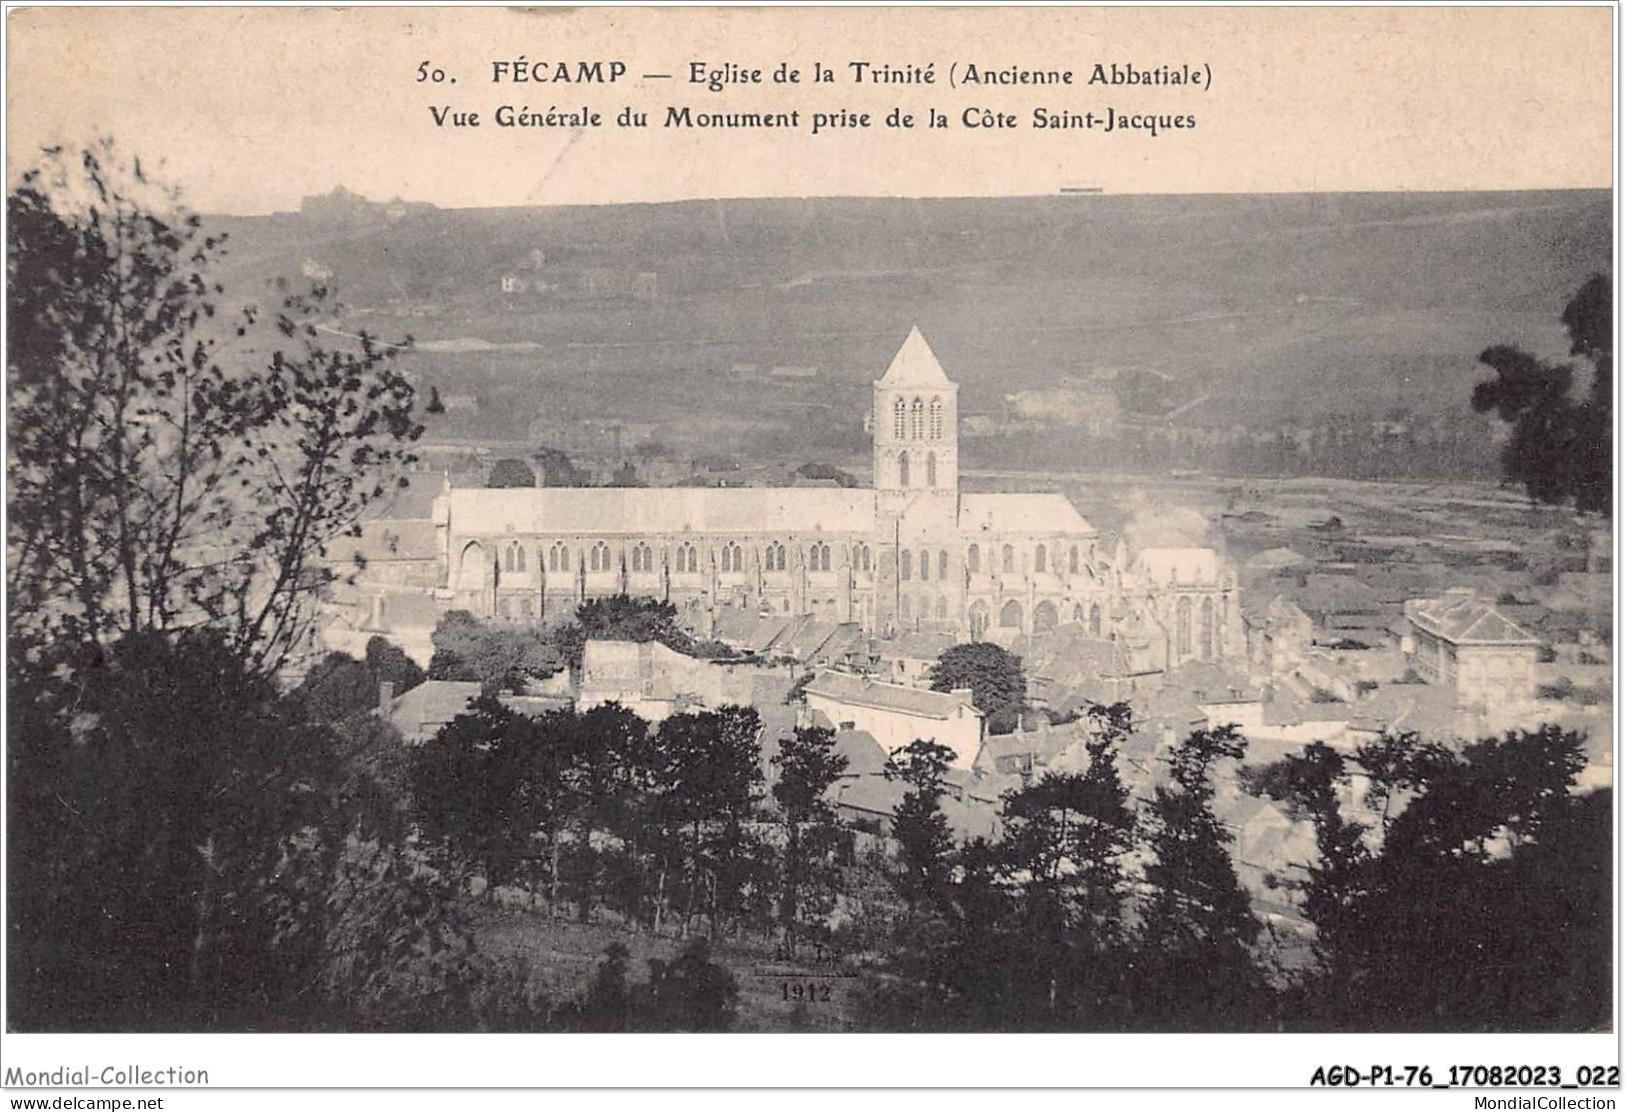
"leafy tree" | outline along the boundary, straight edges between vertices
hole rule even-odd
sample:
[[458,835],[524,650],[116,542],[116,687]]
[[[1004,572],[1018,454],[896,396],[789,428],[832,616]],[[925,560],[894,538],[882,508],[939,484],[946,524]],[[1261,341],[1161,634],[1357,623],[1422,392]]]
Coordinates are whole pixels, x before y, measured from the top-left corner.
[[301,706],[305,714],[316,721],[333,721],[377,706],[381,683],[390,683],[395,694],[401,694],[422,682],[426,675],[403,651],[380,636],[373,636],[366,645],[366,661],[358,661],[343,652],[331,653],[311,669],[292,694],[293,702]]
[[759,715],[750,707],[723,707],[717,711],[674,716],[662,722],[657,732],[657,805],[664,828],[660,870],[663,899],[667,876],[683,878],[683,929],[701,912],[707,915],[713,935],[719,932],[725,919],[734,919],[746,911],[745,900],[760,862],[760,847],[750,829],[760,801],[761,764]]
[[425,407],[425,413],[439,415],[446,413],[446,409],[439,393],[437,386],[430,385],[430,397]]
[[455,610],[444,613],[431,636],[434,651],[427,674],[430,679],[470,681],[507,690],[520,690],[527,678],[544,678],[560,671],[568,662],[567,649],[532,630],[485,623],[467,611]]
[[713,961],[709,940],[702,937],[692,940],[673,962],[651,960],[649,981],[637,995],[634,1007],[639,1027],[646,1030],[684,1032],[716,1032],[728,1030],[732,1025],[737,1007],[738,991],[736,980],[726,968]]
[[521,460],[507,458],[497,460],[493,465],[486,484],[488,488],[530,488],[536,485],[534,472]]
[[558,633],[559,641],[573,667],[580,667],[585,643],[589,639],[661,643],[679,652],[692,652],[695,641],[677,624],[677,611],[672,603],[660,600],[632,597],[623,593],[587,600],[577,608],[575,622]]
[[1343,756],[1318,740],[1305,748],[1301,755],[1289,755],[1243,779],[1249,791],[1285,803],[1294,819],[1308,819],[1314,825],[1318,857],[1299,886],[1303,893],[1303,912],[1316,929],[1314,948],[1320,967],[1317,1007],[1329,1016],[1344,1022],[1365,990],[1361,976],[1369,958],[1365,900],[1371,872],[1371,856],[1364,840],[1367,828],[1342,816],[1337,790],[1348,780]]
[[250,1006],[291,1007],[302,966],[289,962],[265,906],[292,836],[322,819],[322,797],[316,786],[335,783],[330,740],[323,731],[277,718],[274,687],[248,670],[219,632],[199,631],[171,637],[149,632],[121,640],[90,659],[71,660],[43,674],[26,671],[8,678],[8,844],[15,857],[9,873],[10,1016],[17,1027],[38,1030],[198,1029]]
[[902,869],[900,877],[901,891],[910,908],[918,912],[940,906],[946,895],[953,842],[941,804],[947,773],[954,756],[952,749],[921,738],[889,756],[883,772],[887,780],[900,780],[909,787],[893,816],[893,836],[899,844]]
[[456,855],[449,860],[467,862],[482,871],[492,886],[522,878],[531,835],[537,824],[531,808],[534,794],[531,781],[536,751],[541,743],[534,722],[507,709],[494,694],[486,693],[439,731],[437,735],[411,751],[410,773],[415,812],[425,839]]
[[1471,404],[1477,412],[1493,411],[1512,426],[1512,437],[1501,453],[1505,478],[1523,484],[1531,500],[1558,504],[1572,498],[1581,511],[1612,513],[1612,295],[1609,277],[1598,274],[1588,280],[1567,304],[1561,317],[1571,339],[1570,353],[1591,362],[1592,376],[1589,390],[1578,401],[1572,396],[1576,369],[1571,364],[1549,364],[1512,346],[1498,345],[1485,350],[1478,359],[1497,375],[1475,386]]
[[1317,1027],[1433,1030],[1588,1029],[1606,1021],[1612,1005],[1598,970],[1607,968],[1612,902],[1606,822],[1609,793],[1575,796],[1571,788],[1583,762],[1578,735],[1549,726],[1471,743],[1458,751],[1420,742],[1414,735],[1385,736],[1357,751],[1354,762],[1368,781],[1367,801],[1379,810],[1381,839],[1363,838],[1360,827],[1337,812],[1337,798],[1349,790],[1354,769],[1322,746],[1268,767],[1253,779],[1255,790],[1286,800],[1316,822],[1320,854],[1305,886],[1305,911],[1317,928],[1318,973],[1303,987],[1296,1004],[1297,1021]]
[[838,832],[834,808],[825,797],[829,788],[845,771],[848,759],[835,751],[834,731],[821,727],[798,728],[791,737],[784,739],[772,760],[780,775],[771,790],[785,831],[780,921],[786,951],[793,957],[802,916],[807,908],[826,911],[831,901],[833,875],[826,866]]
[[542,485],[548,487],[585,487],[591,485],[588,476],[577,468],[567,455],[558,449],[543,447],[536,450],[532,457],[542,475]]
[[353,346],[332,347],[314,325],[333,313],[327,290],[282,294],[269,315],[246,309],[234,325],[219,319],[217,301],[225,291],[210,269],[224,248],[180,202],[175,190],[150,181],[139,161],[124,163],[109,140],[78,151],[51,150],[8,197],[9,394],[9,585],[14,652],[60,639],[106,643],[131,633],[208,626],[224,631],[235,653],[266,675],[309,636],[315,594],[341,573],[323,560],[330,541],[354,529],[362,509],[384,493],[384,476],[412,459],[408,446],[422,432],[413,415],[413,387],[392,365],[397,349],[363,334]]
[[932,690],[943,691],[966,688],[972,690],[974,703],[985,714],[989,733],[1010,733],[1018,726],[1020,716],[1026,709],[1026,683],[1020,659],[994,643],[980,642],[954,645],[947,649],[933,665],[929,674]]
[[1227,849],[1233,837],[1213,813],[1212,767],[1217,760],[1241,758],[1247,744],[1232,725],[1193,731],[1170,757],[1174,787],[1158,786],[1151,805],[1153,823],[1151,845],[1157,860],[1145,869],[1152,892],[1144,914],[1147,975],[1139,988],[1146,1010],[1170,1025],[1246,1025],[1257,1022],[1265,987],[1250,948],[1262,929],[1238,880]]

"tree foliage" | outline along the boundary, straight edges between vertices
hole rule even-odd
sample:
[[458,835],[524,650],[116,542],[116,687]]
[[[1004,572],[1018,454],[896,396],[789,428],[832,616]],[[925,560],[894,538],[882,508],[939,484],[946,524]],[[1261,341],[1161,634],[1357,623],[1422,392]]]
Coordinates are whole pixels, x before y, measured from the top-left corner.
[[1612,294],[1610,278],[1599,273],[1587,281],[1566,305],[1561,318],[1571,340],[1570,353],[1590,362],[1592,379],[1583,396],[1575,397],[1576,368],[1570,364],[1549,364],[1515,347],[1500,344],[1483,351],[1478,360],[1494,371],[1496,377],[1476,385],[1471,404],[1477,412],[1493,411],[1512,427],[1510,439],[1501,452],[1506,479],[1523,484],[1531,500],[1559,504],[1572,498],[1579,510],[1612,513]]
[[508,458],[498,460],[493,464],[486,483],[487,488],[529,488],[536,486],[536,477],[523,460]]
[[342,573],[324,560],[329,542],[354,529],[362,509],[384,493],[385,476],[412,458],[408,447],[422,430],[413,417],[414,388],[392,365],[397,349],[363,333],[353,345],[334,346],[315,326],[333,312],[329,291],[290,292],[284,285],[270,313],[246,307],[233,322],[222,319],[219,303],[226,290],[213,275],[225,238],[207,233],[178,197],[105,141],[78,151],[51,150],[8,197],[8,363],[9,589],[13,655],[55,640],[103,643],[152,630],[210,627],[224,631],[233,651],[262,674],[270,674],[308,636],[315,593]]
[[443,614],[430,637],[434,650],[427,673],[429,679],[475,682],[505,690],[519,690],[528,678],[544,678],[558,672],[568,664],[567,648],[556,639],[532,629],[483,622],[468,611],[454,610]]
[[933,690],[944,691],[969,688],[972,692],[975,705],[985,716],[989,733],[1009,733],[1018,726],[1020,715],[1027,709],[1025,677],[1020,659],[998,645],[986,642],[951,645],[933,665],[928,676]]

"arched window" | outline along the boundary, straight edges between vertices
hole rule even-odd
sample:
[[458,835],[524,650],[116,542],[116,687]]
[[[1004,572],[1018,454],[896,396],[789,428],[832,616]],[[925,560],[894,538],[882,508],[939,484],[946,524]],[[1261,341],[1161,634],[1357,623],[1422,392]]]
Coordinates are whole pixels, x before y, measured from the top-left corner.
[[1014,572],[1014,551],[1011,545],[1005,544],[1002,549],[1002,571],[1007,572]]
[[787,570],[787,548],[782,544],[775,544],[775,569],[781,571]]
[[899,486],[906,488],[911,485],[910,478],[910,459],[906,452],[899,455],[898,467],[899,481]]
[[919,566],[919,576],[922,581],[926,581],[930,579],[930,574],[931,560],[929,551],[922,549],[920,553]]
[[894,438],[900,440],[904,438],[906,433],[906,404],[903,398],[899,397],[894,400],[893,410],[894,422]]
[[974,575],[980,572],[980,558],[979,547],[975,544],[971,544],[967,551],[967,570]]
[[639,543],[632,549],[632,571],[637,572],[650,572],[654,570],[653,551],[647,544]]
[[1201,625],[1200,631],[1199,654],[1205,659],[1211,659],[1216,656],[1214,603],[1210,596],[1203,599],[1200,614]]
[[685,542],[678,549],[675,570],[679,572],[692,572],[698,570],[697,551],[692,545]]
[[611,554],[607,545],[601,542],[592,547],[590,558],[590,570],[595,572],[611,570],[612,566]]
[[980,641],[984,639],[988,624],[988,612],[986,604],[981,601],[977,601],[970,607],[969,616],[970,633],[972,641]]
[[570,555],[568,547],[561,543],[555,543],[549,551],[548,564],[549,570],[562,571],[570,571]]
[[485,549],[477,542],[470,542],[465,547],[461,556],[456,584],[459,590],[484,589],[486,569],[489,565],[485,564]]
[[812,546],[811,555],[810,570],[821,571],[831,571],[831,551],[828,544],[820,542]]
[[1043,544],[1038,544],[1035,551],[1034,571],[1041,573],[1047,571],[1047,547]]
[[1036,606],[1033,613],[1033,633],[1042,633],[1053,629],[1058,625],[1059,617],[1055,605],[1048,601],[1043,601]]
[[930,404],[930,439],[935,440],[941,439],[943,434],[943,404],[940,397],[934,397]]
[[911,578],[912,562],[912,555],[909,551],[903,550],[900,556],[899,575],[900,579],[906,581]]
[[1080,565],[1080,555],[1078,547],[1074,545],[1070,547],[1069,556],[1069,572],[1073,574],[1078,573]]
[[1010,629],[1020,629],[1022,624],[1022,608],[1017,600],[1010,600],[1001,608],[999,616],[999,624],[1001,628]]
[[854,547],[852,554],[852,565],[854,569],[866,572],[871,571],[871,555],[869,547],[865,544],[859,544]]
[[922,398],[915,397],[910,408],[910,434],[912,439],[923,439],[925,434],[925,408]]
[[1076,623],[1083,624],[1085,620],[1085,614],[1081,603],[1075,603],[1072,612],[1072,621]]
[[739,570],[740,550],[736,544],[730,542],[723,547],[721,558],[721,571],[728,572]]
[[937,483],[937,460],[934,452],[927,454],[926,463],[926,485],[930,488],[935,488]]
[[1176,603],[1176,651],[1181,657],[1190,655],[1192,649],[1192,604],[1189,596],[1181,596]]
[[938,578],[946,580],[948,573],[948,552],[944,549],[939,552],[938,565]]

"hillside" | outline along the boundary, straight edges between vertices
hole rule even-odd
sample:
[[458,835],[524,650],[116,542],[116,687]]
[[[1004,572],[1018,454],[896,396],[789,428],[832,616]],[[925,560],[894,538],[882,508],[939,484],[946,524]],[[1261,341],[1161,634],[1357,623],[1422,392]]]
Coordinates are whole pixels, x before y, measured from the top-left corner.
[[[745,452],[797,450],[834,457],[861,455],[866,441],[859,424],[871,383],[912,323],[918,323],[961,388],[963,413],[996,412],[1008,392],[1141,370],[1165,378],[1180,421],[1194,425],[1256,424],[1337,414],[1366,419],[1399,408],[1430,415],[1463,411],[1484,346],[1507,341],[1559,356],[1566,346],[1556,315],[1581,280],[1608,265],[1612,225],[1605,192],[1539,194],[1069,197],[996,200],[734,200],[663,205],[411,212],[395,222],[319,220],[297,214],[211,220],[233,233],[227,284],[250,292],[266,274],[328,271],[353,315],[340,325],[432,342],[408,358],[423,381],[473,400],[430,431],[444,438],[529,439],[536,422],[612,417],[645,424],[681,421],[661,439],[693,439]],[[780,365],[817,369],[812,379],[771,379],[765,372]],[[503,293],[504,273],[547,288]]]

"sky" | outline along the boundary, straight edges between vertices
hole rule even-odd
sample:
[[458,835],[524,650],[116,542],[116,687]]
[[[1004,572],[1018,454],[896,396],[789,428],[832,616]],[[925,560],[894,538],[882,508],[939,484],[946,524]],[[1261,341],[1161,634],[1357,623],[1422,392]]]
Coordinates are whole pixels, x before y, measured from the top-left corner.
[[[342,185],[376,199],[400,198],[457,206],[663,201],[714,196],[993,196],[1084,189],[1137,193],[1600,188],[1612,187],[1611,8],[1053,9],[355,9],[235,8],[33,9],[8,14],[8,182],[46,145],[108,134],[181,185],[194,209],[254,214],[296,208],[301,197]],[[494,82],[495,62],[622,61],[627,71],[613,85]],[[699,113],[799,111],[796,129],[736,131],[661,127],[667,107]],[[1035,110],[1191,120],[1186,128],[1035,130]],[[1085,83],[1095,64],[1211,74],[1209,87],[1096,86]],[[1073,86],[947,86],[947,75],[970,64],[986,69],[1072,70]],[[601,128],[494,126],[499,106],[599,112]],[[934,69],[933,85],[854,85],[849,61]],[[690,65],[760,71],[764,80],[711,90],[687,80]],[[869,114],[869,127],[809,128],[813,112]],[[479,127],[435,126],[431,108],[480,113]],[[979,120],[985,108],[1016,127],[964,127],[966,109]],[[649,113],[647,129],[614,126],[626,108]],[[914,128],[885,127],[892,108],[914,117]],[[838,80],[812,84],[813,63],[822,62]],[[771,80],[779,66],[801,71],[797,84]],[[948,126],[924,126],[934,108]]]

